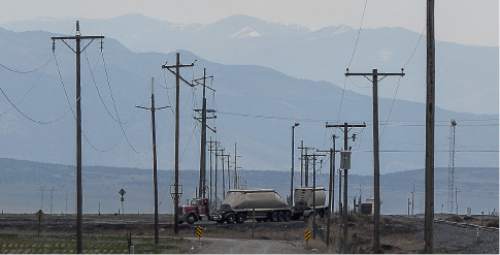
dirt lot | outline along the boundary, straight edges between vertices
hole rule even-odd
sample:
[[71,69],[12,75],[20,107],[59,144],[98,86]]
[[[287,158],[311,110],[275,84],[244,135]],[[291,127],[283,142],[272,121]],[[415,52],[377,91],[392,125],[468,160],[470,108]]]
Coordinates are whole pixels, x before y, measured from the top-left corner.
[[[305,229],[311,229],[312,222],[299,221],[282,223],[276,222],[257,223],[253,222],[233,225],[204,222],[197,224],[205,229],[201,241],[194,237],[194,226],[181,225],[179,236],[173,238],[173,228],[171,224],[161,224],[160,245],[153,245],[151,215],[127,215],[123,216],[111,215],[86,215],[84,219],[84,253],[128,253],[127,233],[131,233],[135,253],[309,253],[337,253],[341,251],[340,229],[334,218],[331,233],[331,247],[325,247],[326,229],[322,220],[318,219],[318,228],[315,239],[305,243],[303,237]],[[44,216],[40,225],[40,235],[37,218],[33,215],[0,215],[0,253],[73,253],[75,248],[73,216]],[[434,229],[435,253],[489,253],[498,254],[498,230],[479,230],[472,228],[436,222]],[[423,248],[423,220],[419,217],[383,216],[381,228],[381,244],[384,253],[421,253]],[[344,248],[350,253],[371,253],[371,238],[373,227],[370,217],[350,216],[348,242]],[[497,217],[480,220],[485,225],[492,224]],[[168,222],[172,217],[163,215],[160,222]]]

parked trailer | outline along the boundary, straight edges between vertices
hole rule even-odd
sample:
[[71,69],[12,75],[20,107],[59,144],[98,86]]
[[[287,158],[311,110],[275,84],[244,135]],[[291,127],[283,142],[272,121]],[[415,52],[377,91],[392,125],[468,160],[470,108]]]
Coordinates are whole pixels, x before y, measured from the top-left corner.
[[251,217],[257,221],[289,221],[291,217],[291,210],[278,193],[272,189],[247,189],[243,190],[229,190],[219,210],[212,218],[220,223],[242,223]]
[[292,219],[296,220],[302,217],[306,218],[310,216],[313,212],[313,204],[316,213],[321,217],[323,217],[327,210],[326,195],[326,191],[324,187],[316,187],[314,197],[315,202],[313,203],[313,187],[300,187],[295,189],[294,194],[294,204],[292,208]]

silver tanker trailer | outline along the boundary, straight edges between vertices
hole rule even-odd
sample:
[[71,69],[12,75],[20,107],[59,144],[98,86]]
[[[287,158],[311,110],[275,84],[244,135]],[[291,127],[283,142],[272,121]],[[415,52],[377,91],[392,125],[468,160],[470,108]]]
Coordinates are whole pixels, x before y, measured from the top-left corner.
[[[294,206],[290,207],[274,189],[258,189],[230,190],[227,192],[226,197],[222,203],[220,208],[216,213],[212,215],[212,219],[220,223],[243,223],[245,220],[253,218],[257,221],[287,221],[294,219],[306,218],[313,213],[313,198],[312,194],[313,189],[310,187],[295,188],[294,201]],[[326,201],[326,195],[324,187],[317,187],[315,190],[315,212],[322,217],[325,213],[327,208]]]
[[291,217],[291,210],[287,204],[275,190],[271,189],[246,189],[244,190],[231,190],[227,192],[226,197],[222,203],[219,211],[214,214],[212,218],[220,223],[226,222],[229,223],[242,223],[249,218],[253,218],[257,221],[288,221]]

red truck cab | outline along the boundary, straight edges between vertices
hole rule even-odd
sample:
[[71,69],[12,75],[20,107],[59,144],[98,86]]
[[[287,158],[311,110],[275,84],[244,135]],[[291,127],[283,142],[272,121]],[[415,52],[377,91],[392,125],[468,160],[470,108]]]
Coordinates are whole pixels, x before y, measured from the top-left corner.
[[208,199],[206,198],[195,198],[191,200],[189,205],[182,205],[181,208],[180,223],[185,222],[190,223],[188,224],[193,224],[197,221],[201,220],[205,217],[207,220],[209,217],[209,208]]

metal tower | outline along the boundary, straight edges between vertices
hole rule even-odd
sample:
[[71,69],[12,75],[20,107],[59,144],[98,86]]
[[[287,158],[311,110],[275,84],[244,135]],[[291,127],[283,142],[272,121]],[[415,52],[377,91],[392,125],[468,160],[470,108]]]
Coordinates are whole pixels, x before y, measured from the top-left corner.
[[450,123],[450,127],[449,148],[449,153],[448,176],[448,199],[447,203],[448,207],[448,212],[452,214],[455,210],[456,193],[455,190],[455,134],[456,134],[455,130],[457,123],[456,121],[452,119]]

